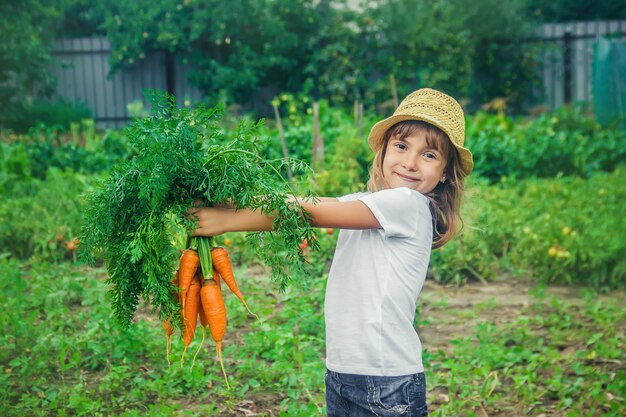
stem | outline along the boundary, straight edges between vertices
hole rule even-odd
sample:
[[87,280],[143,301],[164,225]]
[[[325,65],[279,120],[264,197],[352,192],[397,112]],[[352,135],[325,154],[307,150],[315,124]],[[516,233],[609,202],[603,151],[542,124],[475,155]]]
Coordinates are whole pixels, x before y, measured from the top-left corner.
[[212,270],[212,261],[210,253],[211,253],[211,248],[213,245],[213,237],[198,237],[198,252],[200,260],[200,264],[204,277],[210,277]]
[[[271,162],[279,160],[283,160],[284,158],[277,159],[268,161],[264,160],[261,156],[252,152],[239,149],[227,149],[209,158],[204,164],[206,167],[211,161],[219,156],[222,156],[229,153],[239,153],[251,156],[258,160],[269,162]],[[267,163],[270,167],[280,178],[284,183],[288,185],[290,191],[293,191],[291,185],[271,163]]]

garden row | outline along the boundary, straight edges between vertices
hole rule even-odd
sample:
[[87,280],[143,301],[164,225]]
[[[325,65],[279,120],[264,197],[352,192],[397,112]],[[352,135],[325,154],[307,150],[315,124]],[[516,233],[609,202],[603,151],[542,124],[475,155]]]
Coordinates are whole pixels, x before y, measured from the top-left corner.
[[[616,126],[601,126],[584,107],[563,107],[554,112],[548,112],[532,118],[512,117],[499,113],[480,112],[467,117],[466,144],[474,153],[475,174],[496,184],[503,178],[546,178],[558,176],[578,176],[587,178],[598,172],[612,171],[620,162],[626,160],[626,132]],[[0,132],[1,172],[12,180],[31,177],[44,178],[46,169],[50,166],[91,174],[108,170],[118,161],[126,158],[133,153],[123,130],[108,130],[104,133],[96,131],[92,119],[73,124],[65,131],[41,125],[24,135]],[[366,113],[356,127],[353,115],[341,109],[332,108],[323,99],[319,104],[319,122],[325,150],[324,169],[333,174],[351,164],[357,164],[359,169],[350,172],[349,183],[331,183],[318,189],[321,193],[350,192],[365,179],[372,156],[365,138],[369,129],[379,118],[374,113]],[[284,116],[284,133],[286,149],[289,157],[310,163],[312,158],[311,134],[314,130],[309,97],[284,94],[275,99],[276,106]],[[258,132],[270,138],[270,145],[265,150],[267,157],[282,158],[284,154],[280,143],[278,130],[274,120],[269,120]],[[239,121],[226,113],[224,123],[231,126]],[[0,178],[0,187],[6,187],[8,178]]]
[[[248,301],[262,319],[251,322],[236,296],[225,296],[231,330],[224,343],[224,362],[232,390],[226,389],[212,342],[205,342],[193,369],[174,360],[170,367],[166,359],[166,342],[161,323],[143,302],[132,327],[122,329],[114,318],[104,269],[0,258],[0,290],[5,296],[0,301],[0,324],[5,331],[0,337],[0,408],[5,416],[175,416],[239,416],[248,412],[261,416],[323,416],[324,328],[322,308],[326,279],[315,279],[308,291],[292,288],[280,294],[263,269],[237,268]],[[414,325],[436,333],[443,324],[436,311],[445,310],[454,323],[462,322],[463,333],[442,345],[428,339],[424,359],[428,377],[428,400],[434,416],[472,415],[529,415],[614,416],[626,413],[623,395],[626,385],[623,363],[625,310],[620,307],[618,294],[600,300],[594,291],[586,291],[576,304],[550,296],[545,287],[539,286],[530,293],[528,305],[509,312],[505,319],[496,298],[466,307],[466,293],[454,304],[423,295]],[[177,332],[172,343],[171,359],[179,358],[184,346]],[[481,312],[492,311],[498,306],[497,323],[481,322]],[[189,349],[195,352],[201,342],[198,334]]]
[[[491,280],[502,268],[517,274],[528,274],[545,282],[585,283],[598,288],[623,287],[626,270],[626,245],[620,237],[626,227],[622,214],[625,198],[622,179],[625,167],[617,165],[626,157],[626,134],[618,130],[603,128],[579,109],[569,108],[530,119],[512,119],[503,115],[480,113],[468,118],[468,145],[474,152],[476,163],[475,175],[470,177],[464,213],[466,222],[462,236],[434,254],[431,271],[436,281],[461,283],[470,280]],[[65,132],[42,128],[23,136],[5,136],[0,143],[0,192],[11,197],[0,202],[0,253],[7,252],[16,257],[55,260],[75,257],[73,238],[79,234],[84,203],[81,196],[117,162],[134,153],[123,131],[96,132],[91,123],[85,122]],[[295,189],[311,188],[321,195],[340,195],[364,188],[371,156],[363,136],[348,113],[332,109],[322,102],[320,123],[325,141],[324,169],[295,181]],[[285,139],[289,157],[311,161],[311,121],[305,110],[309,103],[286,95],[280,104],[287,108]],[[331,256],[335,235],[319,233],[322,250],[310,252],[311,268],[322,274]],[[259,134],[273,138],[264,151],[269,159],[283,156],[275,125],[269,121]],[[251,261],[254,255],[243,236],[233,235],[226,238],[239,248],[240,260]],[[369,116],[364,123],[367,128],[375,120]],[[235,119],[226,119],[224,123],[233,123]]]

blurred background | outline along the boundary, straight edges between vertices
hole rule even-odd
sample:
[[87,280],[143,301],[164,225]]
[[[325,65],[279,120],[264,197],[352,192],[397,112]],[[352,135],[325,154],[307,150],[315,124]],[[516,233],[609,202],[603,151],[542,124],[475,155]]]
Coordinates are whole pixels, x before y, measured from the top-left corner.
[[197,106],[225,105],[222,129],[230,132],[241,119],[266,121],[256,129],[266,159],[295,158],[312,166],[306,173],[283,172],[295,185],[332,197],[364,189],[372,156],[365,139],[373,123],[389,115],[406,95],[421,87],[439,88],[458,99],[466,110],[466,143],[475,156],[475,171],[468,177],[462,234],[434,253],[414,324],[423,340],[429,403],[433,416],[626,416],[626,292],[626,186],[626,1],[602,0],[370,0],[138,0],[134,1],[38,0],[3,0],[0,4],[0,287],[0,414],[8,416],[324,416],[324,332],[322,295],[338,232],[328,229],[317,230],[318,251],[302,244],[313,280],[304,292],[297,284],[280,293],[244,234],[219,236],[219,243],[228,247],[248,303],[263,319],[252,323],[234,297],[226,297],[230,325],[224,345],[224,362],[233,390],[226,390],[212,344],[195,340],[190,348],[202,352],[194,369],[177,365],[183,342],[175,338],[170,367],[165,356],[165,337],[157,315],[140,299],[134,327],[122,330],[113,318],[106,271],[101,264],[86,266],[78,256],[85,198],[119,163],[137,155],[126,127],[150,115],[147,88],[172,93],[178,107],[193,112]]
[[133,117],[133,110],[143,99],[142,88],[167,90],[185,103],[223,101],[259,116],[273,115],[270,100],[282,93],[304,94],[314,100],[324,99],[334,106],[362,105],[385,112],[392,111],[397,100],[423,85],[441,89],[463,100],[468,112],[487,107],[503,107],[510,114],[525,114],[556,109],[564,104],[591,103],[603,119],[623,112],[624,90],[619,83],[624,70],[623,41],[626,36],[626,6],[620,1],[479,0],[470,4],[463,0],[441,1],[401,0],[375,1],[342,0],[334,1],[121,1],[103,2],[70,0],[48,1],[3,2],[0,71],[1,126],[24,131],[32,118],[73,118],[90,115],[100,127],[121,127]]

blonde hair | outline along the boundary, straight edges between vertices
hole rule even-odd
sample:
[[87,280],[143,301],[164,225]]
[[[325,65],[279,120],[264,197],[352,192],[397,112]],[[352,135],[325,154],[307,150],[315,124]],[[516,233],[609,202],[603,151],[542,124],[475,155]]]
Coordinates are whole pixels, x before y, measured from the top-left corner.
[[446,161],[446,165],[444,170],[446,181],[437,185],[431,192],[424,195],[431,201],[430,208],[433,220],[433,248],[439,248],[452,239],[463,222],[460,215],[460,206],[464,188],[464,180],[466,175],[461,166],[461,162],[458,153],[447,135],[439,128],[426,122],[414,120],[400,122],[389,128],[383,136],[382,145],[376,154],[370,170],[370,178],[367,185],[369,191],[374,192],[386,188],[386,183],[383,172],[383,163],[388,143],[390,138],[403,139],[415,133],[423,133],[429,146],[433,147],[443,154]]

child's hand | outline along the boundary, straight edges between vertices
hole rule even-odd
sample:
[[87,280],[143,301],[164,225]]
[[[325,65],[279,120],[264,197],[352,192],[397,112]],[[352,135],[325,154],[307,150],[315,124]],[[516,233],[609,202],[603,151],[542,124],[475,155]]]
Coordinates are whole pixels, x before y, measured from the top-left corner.
[[202,206],[202,201],[199,200],[195,202],[193,207],[187,211],[189,217],[198,221],[197,228],[193,231],[192,236],[215,236],[226,232],[223,227],[225,218],[228,214],[232,212],[232,208],[227,205],[221,205],[213,207],[208,207]]
[[273,230],[274,215],[269,215],[264,213],[260,210],[255,211],[248,209],[238,209],[230,203],[221,204],[211,207],[207,207],[201,206],[201,202],[196,201],[196,203],[187,213],[198,221],[198,226],[191,236],[213,236],[229,232],[243,232],[268,231]]

